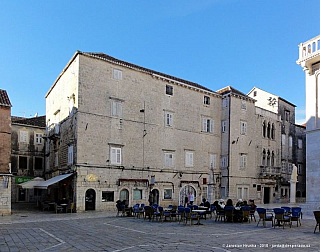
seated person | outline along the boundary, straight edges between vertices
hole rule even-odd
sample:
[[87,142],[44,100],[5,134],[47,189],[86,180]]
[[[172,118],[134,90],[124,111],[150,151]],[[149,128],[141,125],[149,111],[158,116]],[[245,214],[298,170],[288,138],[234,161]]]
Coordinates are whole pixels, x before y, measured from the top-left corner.
[[222,199],[220,199],[218,205],[217,210],[224,209],[225,205],[224,200]]
[[233,202],[232,199],[228,199],[226,203],[226,206],[233,206]]
[[238,202],[236,204],[236,209],[239,210],[240,210],[240,209],[243,205],[243,200],[242,199],[238,199]]

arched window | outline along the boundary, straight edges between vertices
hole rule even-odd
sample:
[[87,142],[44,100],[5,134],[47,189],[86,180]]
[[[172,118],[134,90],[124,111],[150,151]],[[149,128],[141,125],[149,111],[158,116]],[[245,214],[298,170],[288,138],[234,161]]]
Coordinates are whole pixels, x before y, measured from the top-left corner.
[[263,137],[266,137],[266,123],[264,120],[262,127]]
[[274,122],[271,127],[271,139],[273,139],[274,141],[275,137],[275,129]]
[[263,149],[262,158],[262,166],[265,166],[266,162],[266,153],[265,149]]
[[268,123],[267,130],[267,138],[270,138],[270,134],[271,128],[270,123]]
[[267,154],[267,165],[269,168],[270,164],[270,152],[268,149]]
[[275,156],[273,151],[272,150],[271,157],[271,166],[274,167],[275,165]]

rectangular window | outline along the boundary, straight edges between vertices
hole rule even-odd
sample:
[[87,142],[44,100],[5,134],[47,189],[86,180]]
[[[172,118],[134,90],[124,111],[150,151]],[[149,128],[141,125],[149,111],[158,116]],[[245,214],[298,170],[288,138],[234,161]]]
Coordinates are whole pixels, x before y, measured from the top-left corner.
[[291,174],[292,174],[292,170],[293,168],[292,163],[289,162],[288,165],[288,173]]
[[59,152],[55,152],[55,167],[59,166],[58,165],[59,160],[58,153]]
[[73,145],[72,145],[68,147],[68,164],[73,164]]
[[164,189],[164,199],[172,199],[172,189]]
[[37,144],[42,144],[42,134],[40,133],[35,133],[34,136],[34,143]]
[[134,189],[133,192],[133,200],[141,200],[142,198],[142,190],[138,189]]
[[174,165],[173,157],[173,153],[164,153],[164,163],[165,167],[173,167]]
[[28,161],[27,157],[19,156],[19,169],[27,169],[27,159]]
[[20,142],[23,143],[28,143],[28,132],[26,131],[20,131]]
[[286,173],[286,169],[287,171],[286,166],[286,161],[282,161],[281,167],[281,171],[282,173]]
[[237,192],[237,198],[240,199],[248,199],[248,187],[238,187]]
[[222,168],[226,168],[228,165],[228,160],[227,156],[223,156],[222,158],[221,156],[221,166]]
[[206,105],[210,105],[210,97],[206,96],[204,96],[204,104]]
[[207,132],[212,133],[214,130],[214,121],[212,119],[204,118],[203,119],[203,125],[202,130],[203,132]]
[[111,147],[110,150],[111,164],[118,165],[122,164],[121,163],[121,148],[115,147]]
[[214,154],[210,154],[210,161],[209,159],[210,165],[210,169],[215,169],[216,167],[216,155]]
[[241,103],[241,108],[242,110],[246,110],[247,109],[247,105],[245,100],[242,100]]
[[302,139],[298,139],[298,148],[301,149],[302,149],[303,142]]
[[302,174],[302,164],[298,164],[297,171],[298,174]]
[[247,159],[247,155],[245,154],[241,154],[240,157],[240,167],[241,169],[245,169],[246,167]]
[[43,158],[35,157],[35,165],[34,166],[35,170],[42,170],[43,168]]
[[222,121],[221,127],[222,133],[226,132],[226,128],[227,122],[226,121]]
[[254,91],[253,96],[256,97],[257,95],[257,91]]
[[103,191],[102,194],[102,202],[114,202],[114,192],[112,191]]
[[194,153],[192,152],[186,152],[185,158],[185,162],[186,166],[191,167],[193,167],[194,163]]
[[247,122],[242,121],[240,122],[241,128],[241,134],[246,134],[247,130]]
[[165,115],[165,125],[168,126],[172,127],[173,115],[172,113],[166,112]]
[[289,136],[289,147],[292,147],[292,142],[293,144],[292,140],[292,136]]
[[122,115],[122,103],[121,101],[113,100],[111,102],[111,114],[112,116],[121,117]]
[[118,80],[122,80],[122,71],[118,69],[113,69],[113,78]]
[[222,101],[222,107],[224,108],[228,107],[228,99],[226,98],[225,97]]
[[224,198],[222,199],[226,198],[226,188],[225,187],[221,187],[221,198]]
[[285,146],[286,144],[286,135],[284,134],[282,134],[282,146]]
[[171,95],[173,95],[173,86],[169,85],[166,85],[166,94]]
[[290,111],[285,111],[285,120],[288,121],[290,120]]

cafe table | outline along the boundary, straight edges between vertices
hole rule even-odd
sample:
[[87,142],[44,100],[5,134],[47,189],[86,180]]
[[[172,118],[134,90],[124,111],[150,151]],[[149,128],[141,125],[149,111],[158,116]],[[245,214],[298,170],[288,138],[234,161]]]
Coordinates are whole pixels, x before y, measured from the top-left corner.
[[[204,209],[195,209],[197,210],[192,210],[192,212],[198,214],[198,215],[203,214],[207,211]],[[198,218],[197,226],[198,225],[202,225],[204,224],[200,223],[200,218]]]

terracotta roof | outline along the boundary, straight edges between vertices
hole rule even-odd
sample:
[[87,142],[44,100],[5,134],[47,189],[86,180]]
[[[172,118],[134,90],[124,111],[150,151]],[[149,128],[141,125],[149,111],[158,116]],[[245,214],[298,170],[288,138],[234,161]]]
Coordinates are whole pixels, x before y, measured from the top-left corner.
[[6,91],[7,90],[4,90],[0,89],[0,106],[7,106],[12,107],[10,100]]
[[22,124],[26,125],[42,127],[46,127],[46,116],[41,116],[29,118],[19,117],[12,116],[11,118],[13,125],[14,123],[18,124]]
[[217,91],[216,92],[222,95],[229,93],[231,93],[239,95],[244,97],[249,98],[253,100],[255,99],[253,99],[247,95],[236,89],[231,86],[227,86],[227,87],[221,89]]
[[196,83],[179,78],[169,75],[156,71],[146,68],[140,66],[121,60],[115,58],[103,53],[82,52],[81,52],[79,50],[79,53],[84,55],[91,56],[105,60],[114,63],[127,67],[135,69],[141,71],[151,74],[155,74],[161,76],[165,78],[171,79],[191,86],[211,92],[215,93],[215,92],[207,88]]

